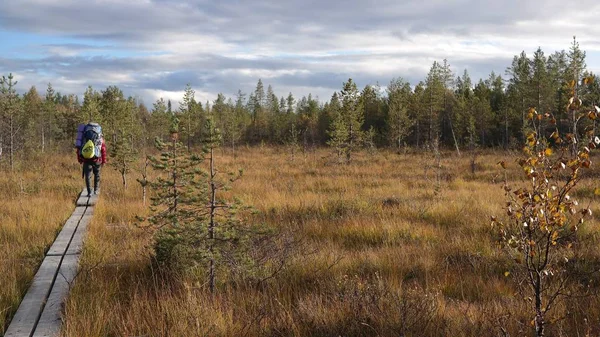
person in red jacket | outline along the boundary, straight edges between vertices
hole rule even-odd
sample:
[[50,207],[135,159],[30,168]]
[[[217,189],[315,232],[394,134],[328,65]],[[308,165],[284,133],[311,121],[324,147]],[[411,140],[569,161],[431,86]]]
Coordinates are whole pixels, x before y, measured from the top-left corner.
[[91,187],[90,176],[93,171],[94,177],[94,186],[93,193],[97,195],[100,190],[100,172],[103,165],[107,163],[107,155],[106,144],[104,139],[102,136],[101,141],[101,157],[92,159],[87,159],[83,158],[78,150],[77,152],[78,162],[83,165],[83,176],[85,177],[85,181],[87,190],[87,196],[89,197],[92,192]]

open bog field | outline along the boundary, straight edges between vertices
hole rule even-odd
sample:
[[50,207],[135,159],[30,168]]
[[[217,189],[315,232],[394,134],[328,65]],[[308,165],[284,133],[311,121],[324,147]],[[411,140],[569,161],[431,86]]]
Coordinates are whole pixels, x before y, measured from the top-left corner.
[[74,201],[79,190],[78,177],[80,173],[77,162],[71,157],[53,155],[51,160],[41,160],[20,167],[12,174],[4,172],[0,173],[0,332],[4,332],[7,326],[7,321],[16,310],[45,254],[46,249],[50,246],[59,230],[74,208]]
[[[145,215],[140,186],[133,180],[140,175],[135,171],[130,174],[130,186],[124,191],[117,171],[105,168],[101,200],[96,208],[86,243],[80,271],[65,309],[63,336],[458,336],[503,336],[502,330],[511,335],[527,335],[532,332],[530,304],[522,300],[511,277],[512,263],[497,247],[490,226],[490,215],[503,216],[504,196],[502,188],[503,175],[497,162],[504,159],[509,165],[508,179],[517,182],[522,178],[515,162],[516,154],[505,152],[478,154],[473,174],[470,154],[443,153],[439,170],[431,154],[360,153],[350,165],[337,165],[325,148],[292,158],[283,148],[244,148],[233,158],[228,150],[218,152],[217,167],[223,172],[243,168],[244,174],[230,192],[258,210],[252,221],[263,222],[293,237],[296,246],[285,260],[285,267],[272,278],[260,283],[223,283],[213,298],[203,284],[182,281],[177,285],[156,273],[151,264],[151,238],[148,232],[135,226],[135,215]],[[52,191],[56,196],[39,216],[49,223],[43,240],[40,228],[33,226],[18,245],[16,256],[24,260],[31,269],[63,219],[69,215],[77,187],[52,184],[28,199],[41,208],[44,191]],[[555,309],[558,319],[547,332],[553,336],[584,336],[598,333],[600,306],[598,296],[564,300]],[[577,252],[586,266],[597,266],[600,256],[598,245],[598,221],[594,217],[581,232]],[[19,226],[4,224],[21,218],[17,190],[11,192],[16,200],[8,217],[3,212],[3,248]],[[581,203],[591,203],[594,214],[600,214],[594,196],[595,181],[591,177],[580,184],[577,196]],[[32,272],[15,268],[16,277],[27,279]],[[18,303],[14,296],[2,294],[2,301],[6,298]],[[38,244],[29,243],[26,237],[36,237]],[[11,282],[23,290],[24,282]],[[61,179],[73,184],[71,176]]]

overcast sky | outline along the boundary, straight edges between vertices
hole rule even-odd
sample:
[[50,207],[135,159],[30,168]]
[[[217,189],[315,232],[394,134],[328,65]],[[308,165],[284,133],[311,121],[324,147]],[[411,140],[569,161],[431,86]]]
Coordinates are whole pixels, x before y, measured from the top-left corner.
[[253,0],[189,1],[165,0],[1,0],[0,5],[0,75],[12,72],[19,81],[18,87],[24,92],[33,84],[42,93],[49,81],[59,92],[81,94],[89,84],[99,91],[110,85],[117,85],[128,95],[140,97],[148,106],[159,97],[179,102],[186,83],[191,83],[199,101],[214,100],[219,91],[232,98],[239,88],[246,93],[253,90],[259,77],[266,85],[271,84],[278,97],[291,91],[297,98],[311,93],[326,101],[350,76],[362,87],[367,84],[387,84],[393,77],[402,77],[414,84],[424,78],[433,61],[447,59],[457,75],[467,69],[475,81],[493,71],[503,75],[513,56],[525,50],[530,56],[539,45],[547,55],[557,50],[568,49],[574,35],[587,53],[588,70],[600,72],[600,1],[513,0],[495,1],[460,0],[419,1],[385,0],[321,0]]

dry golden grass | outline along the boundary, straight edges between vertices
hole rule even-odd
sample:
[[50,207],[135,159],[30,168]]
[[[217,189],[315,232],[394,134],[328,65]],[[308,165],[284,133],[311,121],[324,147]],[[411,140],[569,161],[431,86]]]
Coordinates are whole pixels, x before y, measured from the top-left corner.
[[0,172],[0,194],[2,198],[0,207],[0,334],[6,329],[8,321],[16,310],[47,250],[60,229],[75,207],[74,202],[80,189],[80,181],[76,178],[81,174],[74,157],[62,156],[50,160],[38,161],[29,165],[23,165],[13,173]]
[[[133,225],[135,216],[144,214],[139,185],[132,185],[124,192],[117,173],[105,169],[105,183],[85,247],[80,274],[66,306],[64,336],[420,336],[496,336],[501,326],[515,336],[531,330],[529,308],[518,296],[513,281],[503,273],[511,270],[511,263],[495,246],[490,227],[490,214],[501,215],[504,199],[499,168],[495,163],[502,159],[512,162],[510,153],[486,153],[479,156],[476,174],[470,174],[470,157],[446,153],[442,159],[441,193],[435,194],[435,170],[427,167],[433,162],[430,154],[395,155],[384,151],[373,155],[359,154],[351,165],[332,165],[325,148],[292,161],[282,149],[251,148],[241,150],[236,161],[226,152],[221,152],[217,164],[221,171],[244,168],[244,177],[234,184],[233,193],[261,212],[255,219],[279,228],[291,229],[305,244],[278,276],[261,285],[232,283],[222,285],[213,298],[203,285],[187,282],[171,283],[152,270],[149,234]],[[582,335],[600,326],[600,300],[595,297],[570,300],[556,307],[556,313],[570,313],[549,330],[549,335],[562,336]],[[596,219],[586,225],[578,251],[586,260],[578,268],[591,268],[599,266],[598,223]],[[579,197],[582,203],[593,202],[594,180],[589,178],[581,186]],[[516,165],[512,165],[509,179],[520,180]],[[599,214],[597,204],[591,206]]]

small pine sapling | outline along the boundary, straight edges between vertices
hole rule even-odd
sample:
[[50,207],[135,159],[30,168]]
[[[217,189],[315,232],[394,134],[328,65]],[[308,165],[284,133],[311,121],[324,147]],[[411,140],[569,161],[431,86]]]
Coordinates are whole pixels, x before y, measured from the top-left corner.
[[300,133],[298,129],[296,127],[295,123],[292,123],[286,142],[291,157],[291,161],[294,161],[296,153],[298,152],[300,148],[299,141]]
[[[540,114],[532,107],[526,115],[531,124],[524,149],[524,156],[517,161],[526,180],[526,184],[517,188],[510,186],[506,178],[503,188],[505,192],[507,221],[502,221],[493,216],[492,225],[497,233],[500,245],[514,262],[513,271],[506,271],[505,276],[512,275],[521,289],[524,298],[531,302],[533,321],[536,336],[545,336],[546,327],[554,320],[552,309],[562,300],[572,295],[581,294],[571,267],[574,254],[573,246],[577,243],[577,231],[584,224],[584,220],[592,214],[590,206],[582,206],[572,196],[585,171],[591,167],[590,152],[600,144],[600,139],[593,134],[593,127],[585,135],[590,141],[578,145],[574,134],[563,134],[559,131],[555,117],[550,113]],[[578,118],[586,115],[591,119],[597,119],[600,110],[581,112],[581,102],[573,91],[574,96],[570,101],[568,109]],[[535,131],[542,120],[547,120],[548,124],[554,126],[554,130],[547,140]],[[505,171],[508,165],[502,160],[499,164]],[[577,150],[573,156],[572,152],[574,146]]]
[[330,138],[327,144],[335,149],[340,163],[342,162],[342,157],[345,156],[345,162],[350,163],[352,157],[352,153],[364,146],[365,132],[361,130],[363,126],[364,120],[363,108],[359,93],[355,83],[350,79],[343,84],[343,88],[340,94],[342,105],[340,110],[335,117],[328,133]]
[[[230,174],[226,181],[219,180],[219,172],[216,167],[215,154],[221,141],[219,130],[215,128],[212,118],[206,118],[206,136],[204,140],[202,155],[189,154],[173,130],[170,144],[164,143],[157,139],[156,144],[161,153],[160,157],[149,157],[152,167],[162,174],[149,184],[153,191],[151,199],[151,216],[145,219],[154,232],[156,260],[176,273],[189,277],[205,279],[211,294],[216,291],[218,281],[226,275],[242,274],[252,269],[255,264],[249,252],[253,247],[253,240],[268,232],[257,226],[247,225],[242,216],[248,208],[242,207],[238,200],[229,201],[220,194],[228,189],[228,184],[238,179],[242,173]],[[207,161],[208,170],[202,170],[200,166]],[[174,117],[174,130],[178,129],[178,121]]]
[[250,209],[243,206],[239,200],[229,200],[221,195],[230,188],[229,184],[241,178],[242,170],[236,174],[230,173],[226,179],[220,179],[218,170],[216,166],[215,151],[221,144],[221,133],[215,126],[212,118],[207,118],[206,125],[207,136],[203,143],[203,150],[208,159],[209,169],[206,175],[207,181],[208,199],[206,204],[208,215],[202,226],[207,234],[203,242],[199,242],[208,252],[206,256],[209,270],[208,283],[210,292],[214,294],[216,287],[218,274],[243,274],[255,268],[255,264],[249,251],[254,248],[252,243],[269,232],[261,225],[251,225],[243,221],[243,214]]
[[329,132],[330,140],[326,143],[334,149],[338,159],[338,163],[342,163],[345,157],[347,157],[348,146],[347,141],[349,134],[348,130],[344,121],[341,115],[338,115],[335,119],[332,124],[332,128]]
[[[439,149],[439,139],[434,138],[431,144],[431,148],[433,153],[433,164],[428,164],[424,166],[424,174],[427,178],[428,181],[433,183],[434,187],[434,196],[438,196],[442,191],[442,186],[443,167],[441,161],[441,153]],[[432,170],[435,176],[434,179],[429,178],[428,171]]]
[[201,181],[199,165],[203,162],[204,157],[188,153],[178,137],[179,121],[176,117],[172,115],[171,140],[167,143],[163,142],[158,136],[155,140],[155,146],[161,152],[158,157],[148,156],[151,166],[160,173],[156,178],[148,183],[153,193],[151,197],[150,216],[139,220],[145,221],[153,232],[155,256],[158,263],[167,267],[176,272],[186,272],[188,268],[192,267],[197,257],[205,254],[200,251],[195,250],[195,241],[198,237],[196,228],[207,215],[204,202],[207,198],[207,190]]
[[131,166],[135,159],[135,152],[132,147],[130,141],[123,131],[121,135],[117,137],[112,147],[112,157],[111,164],[114,168],[114,169],[120,173],[122,180],[123,189],[127,188],[127,175],[131,170]]
[[375,142],[376,132],[372,125],[368,131],[364,133],[363,144],[363,145],[371,155],[375,154],[377,149],[376,146]]

